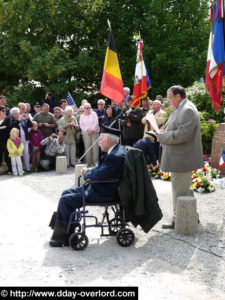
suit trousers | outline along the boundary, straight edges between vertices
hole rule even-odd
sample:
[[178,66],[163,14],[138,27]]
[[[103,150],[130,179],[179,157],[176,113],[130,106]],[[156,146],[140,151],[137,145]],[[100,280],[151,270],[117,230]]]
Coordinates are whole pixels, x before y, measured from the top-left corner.
[[180,196],[194,196],[193,190],[190,189],[191,183],[192,170],[187,172],[171,172],[171,179],[172,189],[173,209],[173,218],[175,219],[177,203],[177,198]]
[[[94,165],[98,162],[99,152],[99,147],[97,142],[96,142],[92,149],[87,153],[85,157],[86,157],[86,162],[90,167],[90,165]],[[83,138],[85,149],[85,153],[89,147],[98,139],[99,135],[99,133],[94,133],[90,134],[83,134]]]
[[56,221],[60,221],[68,223],[71,214],[75,209],[80,208],[83,204],[83,199],[82,188],[80,187],[76,187],[68,189],[67,189],[63,192],[59,201],[58,208],[57,207]]

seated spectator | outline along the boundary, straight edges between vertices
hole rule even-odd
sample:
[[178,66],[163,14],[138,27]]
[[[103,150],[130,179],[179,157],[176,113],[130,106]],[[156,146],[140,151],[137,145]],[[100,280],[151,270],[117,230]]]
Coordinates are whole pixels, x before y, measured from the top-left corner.
[[39,166],[41,154],[41,150],[42,148],[41,141],[45,138],[40,130],[38,130],[38,126],[37,122],[33,121],[33,126],[31,131],[29,134],[29,144],[30,152],[31,162],[36,172],[39,170]]
[[41,112],[35,115],[33,119],[35,121],[38,123],[38,127],[39,129],[43,134],[45,138],[50,136],[55,130],[56,127],[57,129],[57,122],[53,114],[49,112],[49,105],[45,103],[42,105],[42,109]]
[[11,128],[11,121],[9,116],[6,116],[6,109],[4,106],[0,106],[0,166],[2,165],[3,159],[3,155],[8,168],[8,174],[11,174],[12,170],[11,169],[11,162],[7,148],[7,141],[9,137],[9,133]]
[[67,100],[66,99],[61,99],[60,101],[61,113],[63,116],[65,112],[65,108],[67,107]]
[[63,129],[67,132],[65,139],[64,138],[65,148],[65,152],[67,160],[67,167],[71,166],[72,167],[76,166],[75,165],[76,155],[76,144],[75,135],[79,126],[78,125],[77,119],[71,114],[73,114],[73,110],[71,106],[67,106],[65,109],[65,114],[60,120],[58,124],[58,128],[59,130]]
[[106,113],[104,106],[105,108],[105,101],[103,99],[99,99],[97,105],[98,103],[98,108],[96,109],[95,110],[96,113],[98,118],[99,126],[101,129],[102,120],[103,122],[105,115],[105,111]]
[[53,96],[52,92],[47,92],[45,98],[43,102],[43,104],[46,103],[49,105],[49,110],[52,114],[53,112],[53,110],[56,105],[56,100]]
[[23,144],[20,138],[19,137],[19,130],[16,128],[12,128],[10,132],[10,137],[7,141],[7,148],[9,153],[9,157],[11,157],[11,162],[13,175],[18,175],[18,174],[22,176],[24,174],[22,164],[21,158],[23,151]]
[[[106,128],[106,126],[101,134],[98,142],[103,152],[107,153],[104,160],[101,160],[98,166],[91,169],[83,168],[81,172],[85,179],[98,180],[116,178],[121,179],[125,156],[125,149],[119,144],[119,131],[113,128]],[[81,187],[74,187],[63,192],[59,202],[56,217],[56,221],[54,225],[54,231],[50,241],[50,246],[55,247],[61,247],[68,244],[67,228],[71,212],[77,208],[82,207],[83,196]],[[107,201],[111,202],[118,198],[118,183],[106,183],[102,184],[98,183],[91,183],[85,191],[86,202],[89,203]]]
[[98,139],[100,129],[98,124],[98,120],[97,116],[95,112],[91,111],[91,106],[89,103],[85,103],[84,106],[84,112],[85,113],[80,116],[80,127],[82,131],[83,141],[84,141],[85,151],[87,151],[93,144],[95,145],[87,152],[86,157],[86,161],[89,167],[94,165],[97,164],[99,152],[99,148],[97,142],[95,144],[93,143]]
[[156,168],[160,165],[157,164],[157,157],[156,152],[157,150],[155,146],[155,143],[157,140],[156,134],[152,131],[150,131],[146,133],[146,137],[139,140],[137,142],[133,147],[139,149],[143,151],[148,167],[152,167]]
[[41,166],[44,170],[55,169],[56,163],[56,156],[64,154],[65,151],[64,138],[66,135],[66,131],[64,130],[59,130],[58,135],[54,133],[49,137],[48,137],[41,141],[41,145],[44,146],[46,146],[44,151],[44,155],[41,158],[40,164]]
[[25,103],[21,102],[18,104],[19,108],[15,107],[10,110],[11,118],[11,127],[19,129],[19,133],[21,140],[23,143],[23,161],[24,167],[27,172],[30,172],[30,165],[29,144],[29,130],[33,125],[29,117],[29,114],[26,113],[26,107]]
[[63,114],[62,113],[62,109],[60,107],[56,106],[54,109],[54,115],[58,125],[58,121],[62,118]]
[[6,97],[4,95],[0,95],[0,106],[2,106],[6,108],[6,117],[7,115],[8,117],[10,113],[10,109],[7,107],[6,106]]
[[[108,105],[106,111],[106,115],[102,122],[105,126],[109,126],[115,128],[119,129],[118,121],[116,120],[115,122],[116,115],[115,108],[110,105]],[[114,124],[111,126],[111,125],[114,121]]]

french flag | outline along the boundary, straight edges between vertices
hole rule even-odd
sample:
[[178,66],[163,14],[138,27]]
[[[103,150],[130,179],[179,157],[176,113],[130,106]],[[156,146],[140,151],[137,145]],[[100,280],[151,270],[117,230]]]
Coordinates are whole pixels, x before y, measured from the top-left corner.
[[222,169],[225,165],[225,151],[223,148],[221,155],[221,157],[219,163],[219,167],[217,168]]
[[224,33],[224,0],[217,0],[217,5],[214,4],[210,6],[211,12],[211,19],[210,17],[212,23],[209,41],[207,60],[206,75],[205,84],[210,96],[212,100],[212,104],[216,111],[219,112],[221,104],[221,90],[223,86],[223,79],[225,70],[224,66],[225,58]]

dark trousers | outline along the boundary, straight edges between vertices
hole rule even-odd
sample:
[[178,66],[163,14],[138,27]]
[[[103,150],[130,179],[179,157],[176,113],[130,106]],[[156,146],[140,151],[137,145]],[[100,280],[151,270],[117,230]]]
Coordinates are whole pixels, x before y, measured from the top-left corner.
[[60,198],[57,210],[56,221],[62,221],[68,223],[69,221],[70,215],[75,209],[80,208],[83,204],[83,199],[82,188],[80,187],[76,187],[65,190],[64,193],[63,191],[61,198]]
[[0,144],[0,164],[2,163],[3,159],[3,155],[4,153],[4,158],[8,168],[8,172],[12,172],[11,161],[10,157],[9,159],[9,154],[7,149],[7,145],[5,144]]

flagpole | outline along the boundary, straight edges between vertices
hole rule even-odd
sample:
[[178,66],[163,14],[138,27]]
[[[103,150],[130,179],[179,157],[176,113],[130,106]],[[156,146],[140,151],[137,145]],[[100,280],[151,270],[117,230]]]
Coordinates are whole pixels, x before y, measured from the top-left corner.
[[112,31],[111,24],[108,18],[107,20],[108,26],[110,31]]

